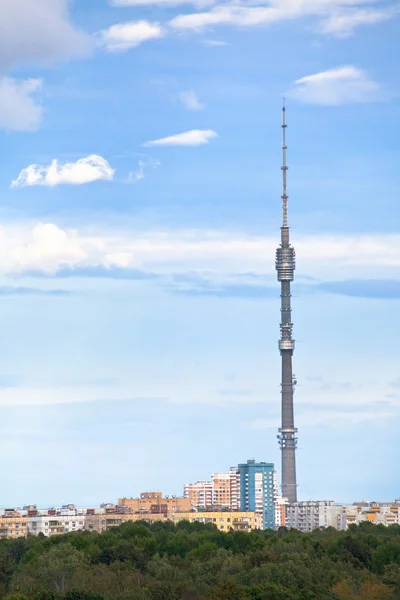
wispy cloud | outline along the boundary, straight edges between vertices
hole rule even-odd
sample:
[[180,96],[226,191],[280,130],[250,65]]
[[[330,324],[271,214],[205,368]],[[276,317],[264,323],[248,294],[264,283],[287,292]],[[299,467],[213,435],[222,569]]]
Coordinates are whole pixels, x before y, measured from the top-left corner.
[[151,141],[145,143],[144,146],[198,146],[208,144],[210,140],[217,137],[217,133],[212,130],[190,130],[182,133]]
[[196,94],[193,90],[187,90],[189,91],[184,91],[179,94],[180,101],[185,108],[190,111],[196,111],[201,110],[205,108],[204,104],[200,102]]
[[357,297],[369,298],[400,299],[400,280],[390,279],[385,280],[373,279],[353,279],[347,280],[331,282],[326,282],[322,283],[317,286],[317,291],[325,291],[331,293]]
[[201,30],[220,25],[228,25],[244,27],[251,27],[276,23],[282,21],[313,17],[318,19],[317,29],[320,33],[339,36],[350,35],[358,25],[373,24],[393,17],[397,10],[394,4],[381,9],[371,9],[369,0],[301,0],[296,2],[292,0],[277,0],[261,1],[250,3],[233,1],[218,4],[207,11],[180,15],[174,18],[170,22],[171,27],[182,30]]
[[43,166],[34,164],[24,168],[16,179],[12,181],[11,187],[19,187],[36,186],[40,185],[53,187],[62,184],[73,184],[75,185],[88,183],[100,180],[112,180],[114,175],[114,171],[110,166],[106,159],[98,155],[92,155],[81,159],[74,163],[59,164],[58,160],[55,158],[49,166]]
[[52,290],[36,288],[28,287],[18,287],[4,286],[0,286],[0,296],[23,296],[40,295],[63,296],[68,296],[71,292],[64,290]]
[[149,158],[145,160],[142,159],[138,161],[138,167],[135,171],[131,171],[128,176],[128,183],[135,183],[145,178],[147,169],[154,169],[161,165],[159,161]]
[[373,25],[393,18],[399,11],[399,7],[389,7],[383,9],[367,8],[343,8],[336,11],[321,23],[321,33],[333,35],[339,37],[348,37],[353,33],[355,28],[361,25]]
[[116,24],[103,31],[98,34],[99,44],[105,46],[106,49],[111,52],[125,51],[138,46],[144,42],[149,40],[162,38],[165,34],[163,29],[159,23],[155,22],[151,22],[143,20],[124,23]]
[[[245,235],[237,232],[199,231],[178,230],[151,232],[106,229],[97,233],[64,229],[53,223],[34,224],[2,225],[0,240],[0,273],[31,273],[36,271],[52,274],[68,269],[116,269],[167,276],[174,289],[202,294],[261,295],[276,294],[274,261],[265,261],[265,256],[273,256],[277,242],[275,236],[267,237]],[[325,292],[391,297],[398,293],[400,277],[393,279],[400,266],[400,235],[396,234],[373,235],[299,236],[296,242],[296,250],[302,261],[302,273],[311,278],[309,287]],[[326,273],[329,273],[330,281],[326,282]]]
[[379,84],[371,79],[366,72],[350,65],[338,67],[301,78],[295,81],[293,86],[289,94],[293,97],[301,101],[312,104],[333,106],[337,106],[349,103],[372,102],[382,99],[382,93]]

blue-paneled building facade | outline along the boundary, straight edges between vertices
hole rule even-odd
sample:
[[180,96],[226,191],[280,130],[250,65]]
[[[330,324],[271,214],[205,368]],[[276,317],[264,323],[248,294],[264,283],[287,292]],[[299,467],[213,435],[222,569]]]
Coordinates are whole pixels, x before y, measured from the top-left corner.
[[274,463],[258,462],[249,459],[246,463],[238,465],[240,488],[240,509],[243,511],[254,511],[263,515],[263,529],[274,529],[275,525],[275,505],[274,496],[275,470]]

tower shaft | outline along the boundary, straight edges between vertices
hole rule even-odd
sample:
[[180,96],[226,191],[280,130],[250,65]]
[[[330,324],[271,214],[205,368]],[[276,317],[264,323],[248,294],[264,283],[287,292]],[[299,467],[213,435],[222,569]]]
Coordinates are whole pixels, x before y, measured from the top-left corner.
[[295,249],[290,245],[288,219],[287,171],[286,156],[287,152],[286,139],[286,113],[285,106],[283,106],[283,143],[282,147],[283,159],[282,173],[283,177],[282,209],[281,243],[276,252],[276,267],[278,280],[281,284],[281,336],[279,343],[282,365],[281,394],[281,426],[278,437],[282,453],[282,495],[292,503],[297,501],[296,463],[295,454],[297,443],[297,430],[294,425],[294,405],[293,401],[294,389],[294,380],[292,368],[292,360],[295,344],[292,337],[291,306],[291,290],[290,285],[294,278],[295,262]]

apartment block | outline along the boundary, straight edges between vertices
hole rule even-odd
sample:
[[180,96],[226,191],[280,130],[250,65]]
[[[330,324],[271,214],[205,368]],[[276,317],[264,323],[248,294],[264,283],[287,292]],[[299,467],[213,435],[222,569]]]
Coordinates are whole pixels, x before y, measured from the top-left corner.
[[147,513],[152,514],[161,514],[165,516],[165,518],[170,518],[171,514],[178,511],[187,511],[191,509],[191,501],[188,497],[165,496],[164,498],[161,492],[142,492],[139,498],[118,498],[118,506],[123,506],[132,510],[132,513],[139,513],[143,514]]
[[221,473],[213,473],[211,476],[212,504],[214,506],[218,506],[226,508],[231,508],[231,483],[230,481],[231,477],[229,472],[225,472]]
[[240,475],[239,471],[237,467],[231,467],[229,472],[230,484],[230,506],[231,510],[240,510]]
[[29,531],[28,526],[29,518],[26,511],[21,511],[14,509],[6,509],[1,511],[0,512],[0,539],[14,539],[27,536]]
[[212,506],[213,500],[212,481],[199,481],[194,483],[184,485],[184,497],[189,500],[190,504],[190,508],[194,508],[200,510]]
[[280,496],[276,496],[274,501],[275,503],[275,528],[283,527],[287,526],[286,517],[286,513],[288,502],[287,498]]
[[341,529],[342,516],[343,508],[332,501],[306,501],[302,502],[297,502],[292,504],[288,504],[286,508],[286,527],[290,528],[294,528],[304,532],[309,532],[315,529],[327,527],[331,526],[337,529]]
[[286,526],[306,532],[319,528],[333,527],[340,530],[345,530],[352,524],[359,524],[365,522],[387,526],[394,524],[400,524],[400,502],[361,502],[350,505],[340,505],[336,504],[332,501],[307,501],[286,505]]
[[232,531],[250,531],[263,528],[263,520],[261,515],[254,512],[234,511],[192,511],[185,513],[175,513],[172,519],[174,523],[184,520],[189,522],[210,523],[216,526],[219,530],[225,532]]
[[380,503],[374,502],[362,502],[351,505],[343,506],[342,525],[341,529],[347,529],[352,524],[359,524],[363,522],[370,522],[374,524],[380,524],[387,526],[394,524],[400,524],[400,504],[399,500],[394,502],[384,502]]
[[240,510],[245,511],[254,512],[262,515],[263,529],[275,529],[275,488],[274,483],[276,483],[274,466],[272,463],[260,462],[253,460],[248,460],[247,463],[239,464],[238,467],[240,482]]
[[40,533],[48,537],[85,529],[85,523],[86,511],[83,509],[76,509],[74,505],[68,505],[60,508],[56,508],[45,510],[39,510],[35,508],[31,508],[28,512],[29,526],[29,533],[36,536]]
[[122,506],[108,504],[102,506],[102,512],[96,512],[92,510],[87,511],[85,522],[85,529],[91,531],[95,531],[99,533],[107,531],[124,523],[128,522],[145,521],[149,523],[153,523],[157,521],[167,521],[168,519],[164,512],[154,513],[147,513],[141,512],[135,513],[129,508]]

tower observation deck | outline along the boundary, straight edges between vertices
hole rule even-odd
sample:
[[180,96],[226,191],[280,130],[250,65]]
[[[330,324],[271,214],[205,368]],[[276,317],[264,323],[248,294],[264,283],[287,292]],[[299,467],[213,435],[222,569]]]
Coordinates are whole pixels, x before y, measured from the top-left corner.
[[295,454],[297,443],[297,430],[294,425],[294,406],[293,399],[295,383],[292,368],[292,360],[295,344],[292,334],[293,325],[291,321],[291,290],[290,285],[294,278],[295,262],[295,249],[290,245],[288,219],[287,171],[286,120],[286,109],[283,105],[283,119],[282,123],[283,137],[282,153],[283,157],[282,173],[283,177],[282,212],[281,243],[276,252],[276,267],[278,280],[281,284],[281,321],[280,325],[281,335],[279,343],[282,365],[281,394],[281,426],[278,437],[282,453],[282,495],[292,503],[297,501],[296,463]]

